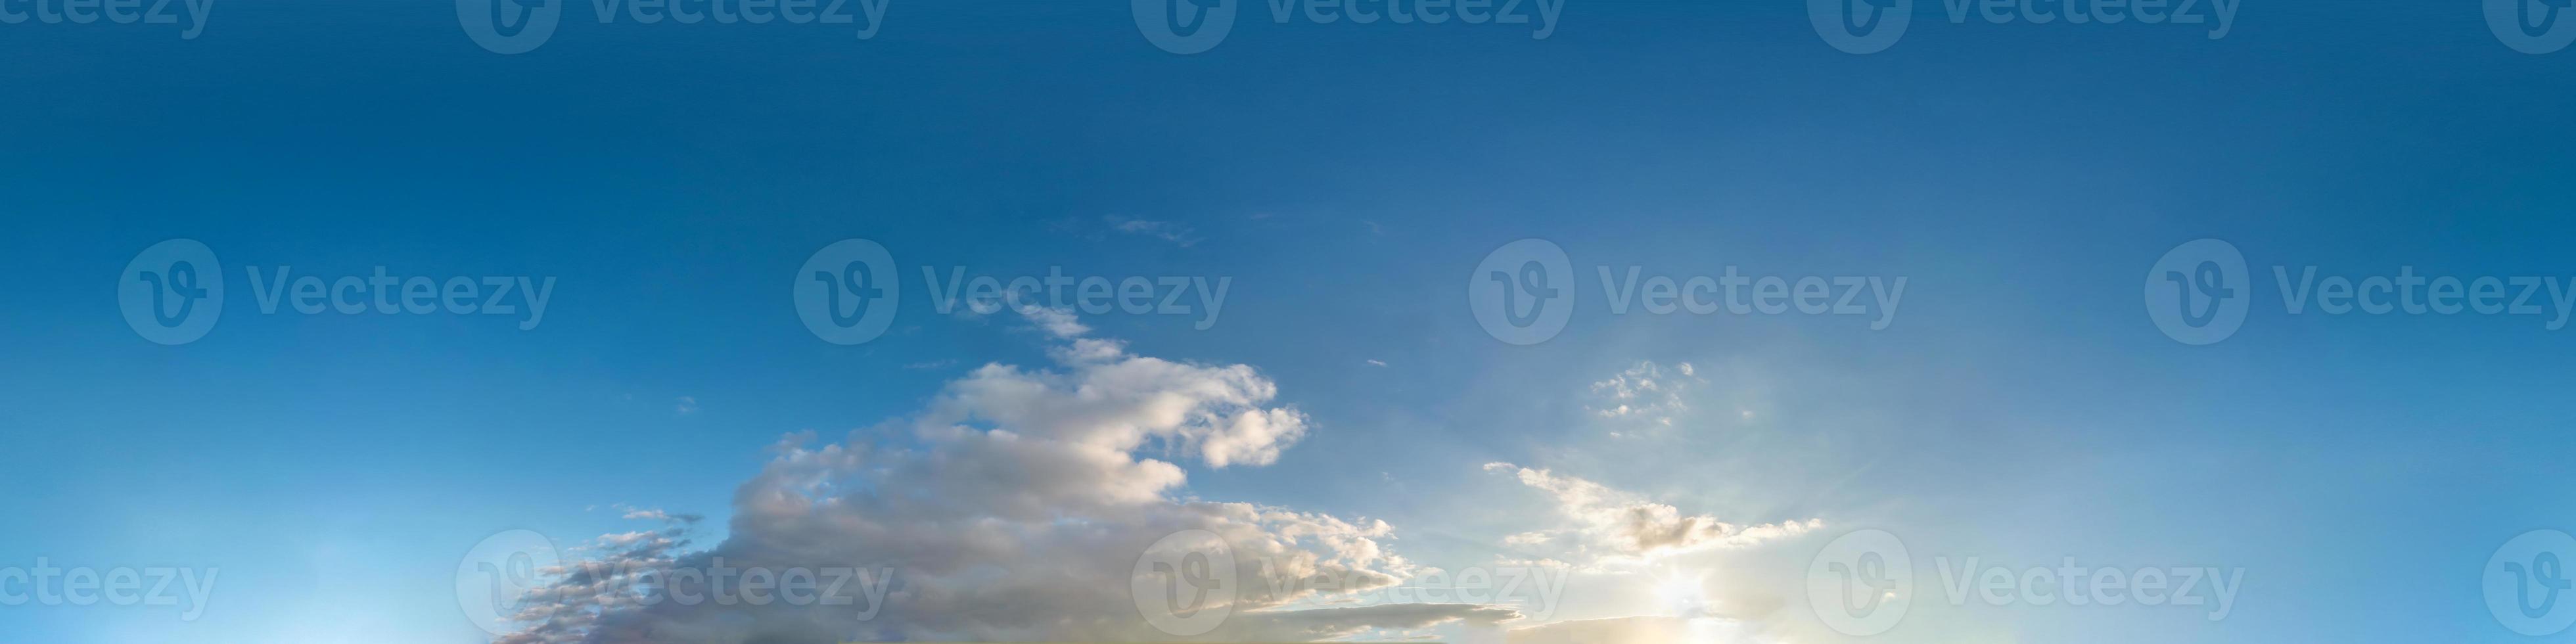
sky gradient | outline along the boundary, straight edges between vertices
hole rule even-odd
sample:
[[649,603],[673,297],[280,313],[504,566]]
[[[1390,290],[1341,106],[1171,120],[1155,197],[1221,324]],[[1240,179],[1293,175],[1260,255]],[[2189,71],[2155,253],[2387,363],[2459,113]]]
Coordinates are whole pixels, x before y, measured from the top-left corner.
[[[1910,2],[1902,37],[1874,54],[1841,50],[1800,2],[1563,1],[1555,18],[1520,24],[1274,21],[1269,3],[1235,1],[1231,29],[1198,53],[1173,53],[1129,2],[901,1],[849,24],[643,24],[575,2],[534,49],[502,54],[475,40],[472,3],[213,3],[202,24],[0,24],[0,164],[9,340],[0,348],[0,565],[215,569],[204,606],[0,605],[0,633],[48,642],[483,642],[496,638],[459,609],[458,562],[492,536],[522,529],[601,554],[757,558],[794,565],[892,566],[899,596],[869,621],[814,621],[801,612],[641,611],[675,634],[745,641],[743,621],[813,626],[776,637],[1151,638],[1120,582],[1157,537],[1187,528],[1311,538],[1234,549],[1419,586],[1429,570],[1547,571],[1566,580],[1559,598],[1495,604],[1318,597],[1231,624],[1341,637],[1546,642],[1583,628],[1633,628],[1629,642],[2526,641],[2490,610],[2498,548],[2534,529],[2570,530],[2568,330],[2550,325],[2573,292],[2576,53],[2498,34],[2478,2],[2241,3],[2222,34],[2207,24],[1954,22],[1945,2]],[[1943,578],[1973,557],[1981,568],[2242,571],[2223,617],[2215,606],[1995,605]],[[2343,313],[2283,303],[2306,269],[2331,276],[2548,277],[2529,314]],[[274,285],[377,274],[552,282],[543,312],[302,312]],[[1810,606],[1811,564],[1856,529],[1893,534],[1911,559],[1910,608],[1890,630],[1857,637]],[[1852,278],[1863,314],[1615,311],[1628,278],[1721,276]],[[211,250],[226,297],[202,337],[162,345],[128,324],[129,263],[173,238]],[[2241,253],[2242,327],[2207,345],[2177,342],[2141,302],[2177,248],[2207,238]],[[899,295],[880,336],[836,345],[799,318],[818,252],[852,238],[884,248]],[[1178,284],[1184,312],[939,305],[952,276],[1050,276]],[[1529,286],[1516,254],[1486,270],[1500,248],[1531,238],[1565,254],[1563,329],[1529,345],[1509,343],[1478,322],[1478,285]]]

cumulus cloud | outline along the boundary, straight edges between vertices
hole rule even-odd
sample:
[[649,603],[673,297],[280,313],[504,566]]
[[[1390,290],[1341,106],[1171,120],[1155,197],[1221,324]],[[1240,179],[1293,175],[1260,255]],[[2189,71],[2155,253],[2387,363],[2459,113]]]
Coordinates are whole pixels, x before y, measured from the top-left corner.
[[[1050,369],[988,364],[945,386],[922,410],[829,444],[804,434],[783,439],[762,471],[737,488],[726,539],[710,548],[690,550],[685,515],[630,510],[632,518],[664,521],[667,526],[600,539],[600,553],[529,595],[525,630],[499,640],[511,644],[574,642],[826,642],[902,640],[1065,641],[1258,641],[1325,640],[1453,622],[1489,625],[1518,618],[1510,609],[1468,604],[1387,604],[1294,610],[1319,592],[1298,580],[1327,576],[1345,581],[1335,592],[1357,592],[1399,584],[1417,568],[1387,548],[1393,529],[1388,524],[1255,504],[1199,500],[1184,493],[1187,462],[1213,468],[1268,465],[1309,431],[1309,419],[1292,406],[1276,405],[1276,384],[1248,366],[1196,364],[1134,355],[1117,341],[1079,337],[1079,324],[1039,308],[1020,311],[1057,338]],[[1232,547],[1240,589],[1229,619],[1214,632],[1177,638],[1147,624],[1128,588],[1139,558],[1155,541],[1191,529],[1215,533]],[[669,602],[674,590],[707,590],[672,573],[716,569],[857,569],[864,573],[836,602]]]
[[1618,490],[1588,480],[1501,462],[1485,464],[1485,471],[1512,473],[1520,483],[1548,494],[1554,500],[1561,527],[1506,536],[1505,545],[1526,552],[1539,552],[1554,558],[1575,560],[1589,565],[1648,562],[1674,554],[1711,549],[1738,548],[1803,533],[1823,525],[1819,519],[1752,525],[1729,523],[1706,514],[1686,515],[1673,506],[1654,502],[1633,493]]
[[1606,419],[1629,419],[1664,427],[1672,426],[1676,417],[1690,409],[1684,398],[1685,391],[1694,385],[1704,382],[1695,378],[1696,369],[1690,363],[1679,363],[1669,370],[1652,361],[1641,361],[1635,365],[1608,379],[1592,383],[1589,390],[1595,399],[1586,406],[1593,414]]

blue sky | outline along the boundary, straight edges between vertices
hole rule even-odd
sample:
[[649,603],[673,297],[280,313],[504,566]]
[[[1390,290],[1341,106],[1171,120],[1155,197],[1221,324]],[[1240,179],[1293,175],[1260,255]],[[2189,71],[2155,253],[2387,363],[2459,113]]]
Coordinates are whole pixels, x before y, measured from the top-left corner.
[[[187,567],[221,571],[197,620],[164,606],[0,606],[0,630],[38,641],[487,641],[454,598],[457,560],[493,533],[530,529],[567,544],[638,528],[619,506],[705,515],[685,551],[732,546],[740,489],[771,466],[780,436],[943,453],[906,426],[988,362],[1078,375],[1072,342],[1018,315],[936,313],[921,268],[987,274],[1230,278],[1221,316],[1084,314],[1085,338],[1123,340],[1125,355],[1253,371],[1303,428],[1268,464],[1212,465],[1201,442],[1135,451],[1187,471],[1161,498],[1249,503],[1393,526],[1379,541],[1414,564],[1456,569],[1547,557],[1580,569],[1559,607],[1500,626],[1446,621],[1419,632],[1476,642],[1546,621],[1697,616],[1728,624],[1716,641],[2520,641],[2489,612],[2480,572],[2501,544],[2531,529],[2567,529],[2567,334],[2530,315],[2291,314],[2271,267],[2324,275],[2576,276],[2570,258],[2576,51],[2528,55],[2502,44],[2473,2],[2245,3],[2223,39],[2199,25],[1950,23],[1942,2],[1916,2],[1902,40],[1866,56],[1829,47],[1798,3],[1566,2],[1545,39],[1525,25],[1277,23],[1250,1],[1220,45],[1188,56],[1157,49],[1122,2],[894,2],[873,38],[848,25],[602,24],[580,3],[536,50],[504,56],[475,45],[447,3],[217,3],[194,39],[172,24],[0,24],[0,161],[11,342],[0,343],[0,566]],[[1610,313],[1596,268],[1687,278],[1734,267],[1752,275],[1905,277],[1904,296],[1884,330],[1857,316]],[[2243,569],[2243,587],[2223,620],[2191,607],[1949,604],[1935,557],[1997,565]],[[245,267],[298,274],[554,278],[543,323],[522,331],[512,315],[262,313]],[[1859,639],[1830,629],[1805,603],[1807,566],[1836,537],[1859,528],[1894,533],[1913,555],[1917,602],[1896,629]],[[860,345],[824,343],[800,323],[788,285],[818,248],[852,237],[880,243],[899,267],[903,300],[887,333]],[[2140,307],[2140,277],[2179,244],[2209,237],[2242,250],[2253,296],[2241,331],[2206,347],[2169,339]],[[124,323],[114,282],[140,251],[168,239],[197,239],[219,258],[228,298],[212,331],[184,345],[154,344]],[[1562,333],[1529,347],[1501,343],[1477,324],[1464,286],[1490,252],[1535,237],[1570,257],[1574,306]],[[1820,521],[1803,533],[1619,557],[1581,522],[1597,509],[1661,508],[1743,527]],[[1584,506],[1535,483],[1573,479],[1619,493],[1610,506]],[[1704,591],[1657,594],[1657,574],[1703,579]],[[1622,375],[1659,383],[1641,398],[1617,399]]]

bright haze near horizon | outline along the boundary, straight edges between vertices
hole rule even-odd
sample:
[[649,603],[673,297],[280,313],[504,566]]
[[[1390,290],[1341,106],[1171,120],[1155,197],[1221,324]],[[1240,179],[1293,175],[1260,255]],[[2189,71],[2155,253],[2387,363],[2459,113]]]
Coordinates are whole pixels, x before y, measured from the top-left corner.
[[1470,643],[2507,642],[2563,636],[2576,617],[2570,384],[2576,310],[2576,21],[2537,1],[1585,0],[1009,0],[252,2],[0,0],[0,289],[0,639],[51,642],[1437,641]]

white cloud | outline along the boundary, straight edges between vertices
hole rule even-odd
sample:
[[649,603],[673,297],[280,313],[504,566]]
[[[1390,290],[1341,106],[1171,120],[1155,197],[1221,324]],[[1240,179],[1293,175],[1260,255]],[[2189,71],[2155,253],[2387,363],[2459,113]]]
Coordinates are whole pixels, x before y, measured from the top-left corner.
[[[806,434],[779,442],[772,462],[736,490],[728,539],[709,549],[688,551],[682,521],[659,511],[632,510],[628,517],[671,520],[672,528],[610,536],[595,563],[686,569],[705,567],[720,557],[726,567],[894,569],[890,593],[876,606],[646,602],[633,577],[575,567],[535,593],[529,628],[500,642],[826,642],[893,639],[1018,641],[1329,640],[1381,629],[1410,629],[1448,622],[1490,625],[1519,617],[1511,609],[1468,604],[1391,604],[1289,611],[1289,603],[1314,599],[1311,586],[1290,581],[1327,574],[1359,592],[1398,584],[1417,568],[1386,548],[1394,529],[1382,521],[1354,520],[1272,506],[1198,500],[1183,493],[1189,461],[1211,468],[1267,465],[1306,434],[1309,419],[1293,407],[1274,405],[1276,385],[1247,365],[1207,365],[1131,355],[1116,341],[1074,338],[1049,352],[1059,363],[1045,370],[988,364],[950,383],[918,413],[852,434],[848,442],[818,445]],[[1218,631],[1190,638],[1171,637],[1147,625],[1127,590],[1134,565],[1150,543],[1184,530],[1207,530],[1225,538],[1234,550],[1243,595]],[[1029,317],[1043,327],[1070,323],[1039,312]]]
[[1640,361],[1634,366],[1608,379],[1593,383],[1589,389],[1596,400],[1585,407],[1601,418],[1635,420],[1663,427],[1672,426],[1676,417],[1691,409],[1684,399],[1685,390],[1705,382],[1693,376],[1696,370],[1690,363],[1680,363],[1670,370],[1678,374],[1668,375],[1665,368],[1652,361]]
[[1729,523],[1706,514],[1686,515],[1673,506],[1646,500],[1642,496],[1578,478],[1496,461],[1482,467],[1488,471],[1513,473],[1520,483],[1547,493],[1555,502],[1560,526],[1506,536],[1504,544],[1517,550],[1594,565],[1649,563],[1671,555],[1710,549],[1738,548],[1803,533],[1824,525],[1820,519],[1752,525]]
[[1724,642],[1758,642],[1779,641],[1769,637],[1757,636],[1753,625],[1733,620],[1707,617],[1689,618],[1642,616],[1561,622],[1511,629],[1505,644],[1589,644],[1607,642],[1622,644],[1714,644]]
[[[1090,329],[1079,321],[1069,309],[1022,304],[1015,309],[1041,329],[1058,338],[1075,338],[1088,333]],[[1016,291],[1012,297],[1016,298]]]

